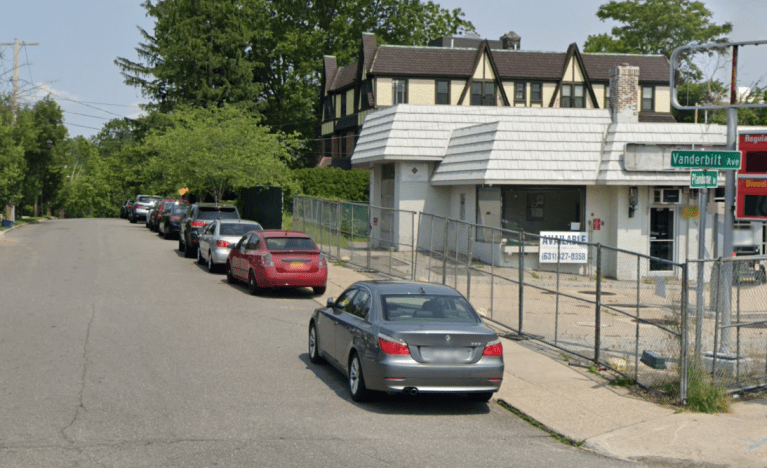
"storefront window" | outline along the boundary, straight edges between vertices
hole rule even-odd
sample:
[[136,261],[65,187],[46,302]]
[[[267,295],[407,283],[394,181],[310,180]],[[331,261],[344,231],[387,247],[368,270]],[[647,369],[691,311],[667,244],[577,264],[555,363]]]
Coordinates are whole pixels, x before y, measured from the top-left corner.
[[502,206],[502,227],[509,230],[520,231],[536,234],[542,231],[570,231],[574,223],[582,223],[585,198],[585,187],[569,186],[562,187],[540,186],[508,186],[501,189]]

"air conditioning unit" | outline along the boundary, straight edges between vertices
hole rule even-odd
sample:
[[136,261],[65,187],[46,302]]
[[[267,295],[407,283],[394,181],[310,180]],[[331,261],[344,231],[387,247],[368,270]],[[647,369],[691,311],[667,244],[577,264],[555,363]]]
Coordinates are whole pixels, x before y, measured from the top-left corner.
[[679,204],[681,201],[681,189],[661,188],[663,189],[654,189],[652,193],[654,198],[650,201],[654,204]]

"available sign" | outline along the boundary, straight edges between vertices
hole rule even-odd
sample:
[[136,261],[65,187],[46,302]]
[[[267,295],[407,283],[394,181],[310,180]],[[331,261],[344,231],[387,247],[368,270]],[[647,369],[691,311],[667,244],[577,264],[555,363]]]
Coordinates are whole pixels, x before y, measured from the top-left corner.
[[718,184],[718,171],[691,171],[691,177],[690,188],[716,188]]
[[540,232],[539,255],[539,263],[580,263],[587,263],[588,257],[588,234],[585,232],[557,232],[550,231],[546,232]]
[[671,166],[675,168],[722,169],[739,170],[741,163],[741,151],[672,151],[671,156]]

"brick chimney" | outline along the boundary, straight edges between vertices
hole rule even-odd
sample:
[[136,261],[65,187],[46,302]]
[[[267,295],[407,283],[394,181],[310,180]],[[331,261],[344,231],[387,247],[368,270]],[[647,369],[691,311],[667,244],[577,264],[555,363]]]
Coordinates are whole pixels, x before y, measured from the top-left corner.
[[506,50],[520,50],[521,46],[521,37],[512,31],[502,36],[501,36],[500,40],[502,44],[502,48]]
[[609,102],[613,123],[634,123],[638,122],[639,98],[639,67],[631,66],[625,63],[609,70],[610,104]]

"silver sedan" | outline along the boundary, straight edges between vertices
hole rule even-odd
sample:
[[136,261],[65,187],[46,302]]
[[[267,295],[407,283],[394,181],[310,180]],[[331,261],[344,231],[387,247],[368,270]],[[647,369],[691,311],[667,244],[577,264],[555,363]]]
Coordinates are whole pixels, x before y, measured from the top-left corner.
[[467,300],[453,288],[426,283],[395,281],[365,281],[355,283],[344,291],[337,300],[328,299],[327,307],[316,309],[310,319],[308,348],[311,363],[329,362],[347,377],[352,400],[365,401],[372,391],[399,392],[414,395],[418,393],[464,393],[473,401],[488,401],[501,386],[504,368],[502,345],[496,333],[486,326]]
[[200,235],[199,242],[199,249],[197,249],[197,259],[198,263],[203,264],[207,263],[209,272],[213,273],[226,263],[230,250],[230,246],[235,244],[247,233],[253,231],[260,231],[264,229],[258,222],[239,219],[226,219],[217,219],[204,228]]

